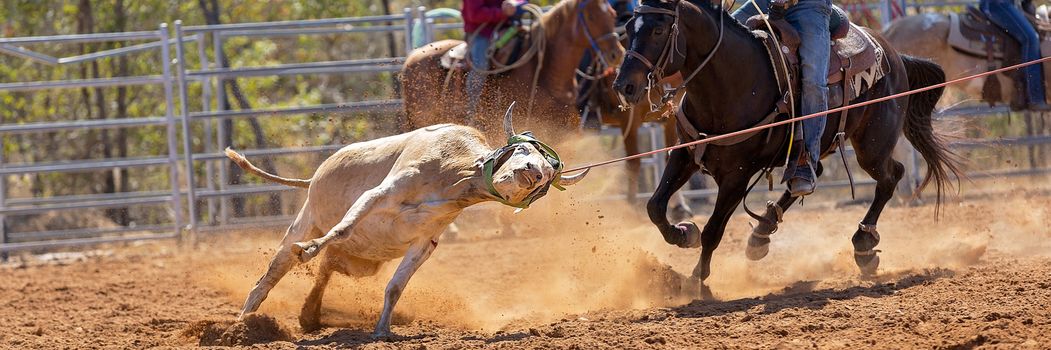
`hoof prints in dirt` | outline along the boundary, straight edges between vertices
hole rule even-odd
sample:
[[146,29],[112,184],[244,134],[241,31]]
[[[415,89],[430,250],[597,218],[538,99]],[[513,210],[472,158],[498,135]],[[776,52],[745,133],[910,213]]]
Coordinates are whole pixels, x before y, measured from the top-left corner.
[[184,335],[199,340],[198,344],[202,346],[239,346],[280,341],[292,341],[291,331],[271,316],[255,314],[250,314],[245,316],[243,320],[234,322],[224,321],[199,321],[192,324],[184,331]]

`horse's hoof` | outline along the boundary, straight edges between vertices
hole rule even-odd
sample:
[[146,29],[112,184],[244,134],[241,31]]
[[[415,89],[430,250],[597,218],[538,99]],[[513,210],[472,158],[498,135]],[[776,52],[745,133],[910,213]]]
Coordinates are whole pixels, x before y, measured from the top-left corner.
[[685,279],[682,284],[682,289],[683,295],[692,299],[695,298],[702,301],[711,301],[715,300],[714,296],[709,287],[704,282],[704,280],[696,276],[692,276]]
[[678,246],[682,248],[697,248],[701,246],[701,233],[698,227],[693,222],[681,222],[674,227],[678,228],[684,237],[682,241]]
[[705,284],[702,281],[701,285],[700,294],[700,300],[705,301],[715,301],[717,300],[714,295],[710,288]]
[[691,276],[681,280],[681,288],[682,295],[688,296],[692,297],[696,291],[700,290],[703,285],[703,281],[696,277]]
[[860,255],[855,252],[854,258],[856,263],[860,270],[861,274],[863,278],[868,278],[876,276],[880,261],[880,257],[874,253],[870,254],[864,254]]
[[745,253],[748,260],[757,261],[762,259],[769,253],[769,245],[771,241],[769,238],[764,238],[758,237],[753,233],[748,240]]
[[305,333],[310,333],[318,330],[322,328],[320,321],[316,317],[312,317],[306,318],[301,316],[299,319],[300,326]]
[[307,242],[298,242],[293,244],[292,249],[293,254],[296,256],[301,263],[306,263],[312,259],[317,254],[318,248],[318,244],[312,240]]

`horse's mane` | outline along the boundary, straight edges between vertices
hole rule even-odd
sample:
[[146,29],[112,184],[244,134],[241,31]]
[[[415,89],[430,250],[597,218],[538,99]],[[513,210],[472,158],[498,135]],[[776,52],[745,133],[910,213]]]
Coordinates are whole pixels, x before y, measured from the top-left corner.
[[723,8],[715,6],[715,2],[720,0],[681,0],[687,3],[695,6],[705,12],[717,21],[722,16],[723,25],[731,30],[736,31],[740,34],[750,37],[755,37],[755,35],[743,24],[739,22],[727,11]]

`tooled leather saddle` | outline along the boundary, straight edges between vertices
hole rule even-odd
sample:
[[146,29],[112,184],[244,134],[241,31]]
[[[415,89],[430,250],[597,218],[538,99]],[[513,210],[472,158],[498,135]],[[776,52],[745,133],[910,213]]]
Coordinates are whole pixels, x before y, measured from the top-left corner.
[[[503,37],[509,31],[514,30],[518,32],[505,43],[499,43],[495,38],[493,41],[491,60],[503,65],[507,65],[518,60],[529,48],[532,43],[530,27],[525,25],[519,25],[514,28],[505,28],[497,32],[493,37],[498,38]],[[440,58],[440,63],[442,67],[448,70],[454,70],[465,71],[470,69],[470,60],[466,58],[468,54],[467,43],[463,42],[449,50]]]
[[[841,106],[856,98],[880,80],[889,68],[889,63],[883,59],[884,51],[864,29],[850,22],[845,12],[840,8],[833,6],[830,28],[832,51],[830,57],[828,77],[829,90],[828,107],[833,108]],[[761,38],[766,46],[776,73],[778,84],[782,91],[787,91],[790,85],[795,93],[795,100],[799,102],[799,94],[801,89],[799,48],[800,42],[799,33],[783,18],[766,18],[773,30],[767,27],[762,14],[749,19],[746,24],[755,34]]]
[[[843,10],[834,5],[829,28],[832,48],[828,76],[829,92],[828,107],[833,108],[841,106],[856,98],[876,84],[889,70],[889,63],[884,57],[884,51],[864,29],[851,23]],[[769,18],[764,15],[756,15],[745,23],[764,44],[771,61],[782,99],[778,101],[776,109],[754,126],[770,124],[783,114],[794,118],[790,101],[800,101],[801,89],[799,47],[801,40],[798,31],[783,18]],[[755,135],[750,132],[695,146],[693,154],[696,163],[700,165],[707,145],[726,146],[742,142]],[[679,133],[690,141],[708,136],[696,130],[680,109],[677,113]],[[838,141],[827,152],[843,147],[847,113],[843,111],[839,117]],[[801,137],[801,133],[797,132],[796,137]],[[767,141],[771,137],[768,130]],[[766,25],[769,20],[770,28]]]

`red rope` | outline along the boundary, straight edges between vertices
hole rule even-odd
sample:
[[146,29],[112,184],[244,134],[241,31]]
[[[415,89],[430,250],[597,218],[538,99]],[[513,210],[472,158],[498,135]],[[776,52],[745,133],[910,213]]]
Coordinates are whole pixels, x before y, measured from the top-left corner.
[[716,141],[783,125],[816,117],[861,107],[900,97],[944,87],[948,85],[970,80],[1051,60],[1051,56],[981,73],[968,76],[921,88],[866,101],[860,103],[847,105],[825,111],[785,120],[721,135],[710,136],[703,139],[633,155],[590,164],[565,170],[564,173],[568,173],[601,166],[623,161],[640,158],[655,154],[677,149]]

